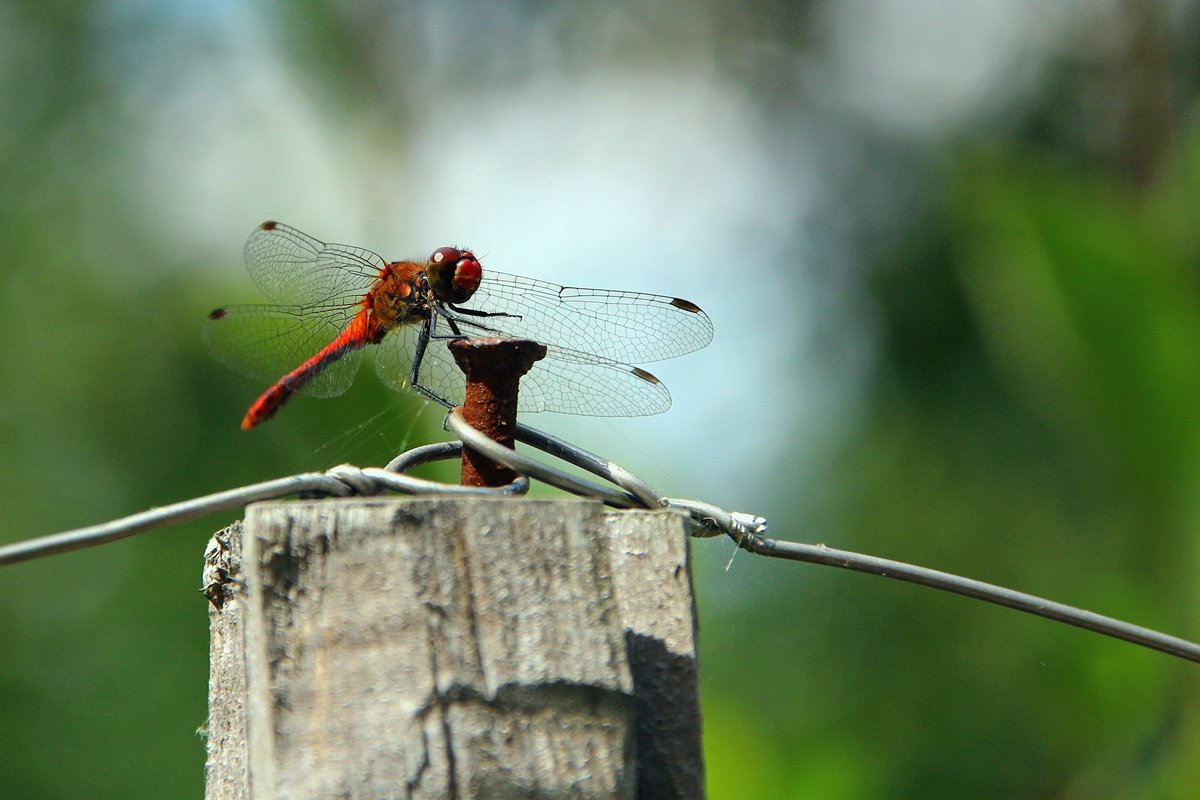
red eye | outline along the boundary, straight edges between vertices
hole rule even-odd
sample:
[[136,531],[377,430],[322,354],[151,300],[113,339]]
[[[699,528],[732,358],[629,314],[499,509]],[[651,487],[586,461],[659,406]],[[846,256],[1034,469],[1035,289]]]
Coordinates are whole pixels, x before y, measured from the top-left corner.
[[430,263],[437,265],[445,264],[456,265],[463,257],[464,253],[460,249],[449,247],[441,247],[433,251],[429,259]]
[[426,268],[426,273],[432,288],[437,296],[444,301],[452,303],[462,303],[469,299],[478,287],[482,276],[482,266],[471,251],[450,247],[441,247],[432,252]]

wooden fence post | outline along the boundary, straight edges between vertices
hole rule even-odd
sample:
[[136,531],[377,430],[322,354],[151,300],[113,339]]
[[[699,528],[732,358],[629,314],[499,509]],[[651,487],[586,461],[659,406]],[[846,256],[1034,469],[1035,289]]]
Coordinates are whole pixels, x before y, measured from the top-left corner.
[[608,510],[591,501],[435,497],[306,501],[250,506],[244,524],[223,532],[226,545],[209,544],[212,637],[206,797],[210,800],[353,797],[701,798],[704,793],[693,604],[685,534],[679,516],[661,512]]

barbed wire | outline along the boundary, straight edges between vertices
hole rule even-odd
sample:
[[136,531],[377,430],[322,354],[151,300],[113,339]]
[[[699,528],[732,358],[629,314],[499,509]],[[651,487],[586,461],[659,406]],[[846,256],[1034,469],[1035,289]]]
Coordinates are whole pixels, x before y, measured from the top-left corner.
[[[909,582],[981,600],[1092,631],[1200,664],[1200,644],[1112,618],[999,586],[911,564],[828,547],[766,538],[767,522],[762,516],[729,511],[702,501],[662,496],[642,479],[618,465],[542,431],[517,423],[515,434],[520,441],[612,484],[614,489],[550,465],[499,444],[466,423],[457,409],[447,415],[444,426],[459,439],[423,446],[402,453],[383,468],[362,468],[342,464],[323,473],[305,473],[237,488],[154,509],[103,524],[0,546],[0,566],[104,544],[148,531],[243,507],[251,503],[297,496],[369,496],[384,491],[421,495],[518,496],[527,493],[531,478],[576,495],[596,499],[612,507],[672,510],[683,514],[689,535],[694,537],[729,536],[739,549],[763,556],[843,568]],[[511,484],[496,488],[466,487],[413,477],[404,473],[418,465],[459,456],[464,446],[514,470],[519,475]]]

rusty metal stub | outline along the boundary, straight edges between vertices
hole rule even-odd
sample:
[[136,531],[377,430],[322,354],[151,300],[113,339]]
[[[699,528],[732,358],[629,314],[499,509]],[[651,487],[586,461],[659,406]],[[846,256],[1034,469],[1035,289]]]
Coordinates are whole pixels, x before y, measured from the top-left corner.
[[[510,448],[514,446],[514,440],[520,378],[530,370],[535,362],[546,356],[546,346],[531,340],[488,337],[453,340],[448,346],[456,362],[466,377],[466,390],[462,415],[466,422],[492,439]],[[461,483],[466,486],[502,486],[512,482],[517,476],[512,470],[483,457],[465,447],[462,456]]]

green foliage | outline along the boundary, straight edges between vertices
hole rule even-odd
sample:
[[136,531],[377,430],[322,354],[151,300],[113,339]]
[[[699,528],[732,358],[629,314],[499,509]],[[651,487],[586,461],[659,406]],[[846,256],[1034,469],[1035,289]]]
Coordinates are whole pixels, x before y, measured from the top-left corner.
[[[775,533],[953,570],[1197,639],[1200,488],[1200,129],[1180,132],[1152,184],[1134,187],[1103,164],[1019,135],[988,144],[960,139],[938,180],[919,174],[934,201],[925,214],[901,214],[902,243],[862,270],[874,316],[845,321],[846,335],[877,332],[878,362],[818,470],[780,452],[775,487],[749,475],[729,481],[729,502],[769,491]],[[219,280],[213,257],[192,252],[152,208],[180,190],[144,181],[147,104],[182,109],[174,84],[187,69],[217,69],[225,53],[183,61],[169,12],[135,19],[125,5],[25,3],[0,4],[0,243],[1,483],[6,498],[0,542],[70,529],[231,486],[344,462],[376,465],[408,445],[433,440],[441,413],[384,389],[366,367],[349,394],[335,402],[298,397],[270,424],[246,434],[237,423],[262,386],[230,373],[202,352],[199,326],[213,306],[245,298],[250,283]],[[697,549],[707,765],[711,798],[1195,797],[1200,793],[1200,686],[1195,667],[1082,632],[909,586],[812,567],[760,563],[743,554],[724,572],[728,549],[708,541]],[[0,798],[195,797],[202,793],[207,631],[199,574],[205,540],[228,520],[205,520],[121,543],[0,571],[6,609],[0,616]],[[413,51],[377,47],[397,21],[342,14],[333,3],[309,2],[263,14],[297,94],[314,97],[331,146],[357,125],[370,130],[382,164],[406,158],[407,134],[392,113],[432,114],[415,45],[426,44],[419,24],[404,29]],[[763,16],[762,40],[721,49],[729,60],[752,49],[772,59],[721,78],[753,82],[788,72],[803,43],[769,41]],[[419,52],[463,87],[477,83],[475,52]],[[764,94],[763,118],[802,116],[783,81]],[[309,164],[267,165],[261,175],[232,175],[231,194],[288,169],[320,176]],[[231,260],[255,219],[220,234]],[[217,46],[223,37],[204,28],[191,47]],[[782,263],[770,280],[788,288],[794,265]],[[511,73],[524,81],[536,61],[516,61]],[[781,5],[780,15],[802,27],[806,18]],[[202,111],[232,115],[216,97]],[[530,49],[556,51],[556,33]]]
[[[815,540],[926,564],[1044,595],[1169,631],[1195,630],[1198,426],[1200,422],[1200,286],[1194,225],[1176,224],[1196,201],[1169,175],[1161,191],[1142,196],[1097,172],[1066,168],[1039,154],[982,147],[965,149],[947,183],[941,216],[914,234],[911,249],[879,273],[875,295],[882,318],[884,361],[856,432],[842,441],[821,480],[804,488],[806,529],[821,532]],[[731,573],[756,588],[753,605],[729,615],[707,605],[706,684],[718,722],[707,727],[715,797],[734,797],[747,781],[728,733],[769,742],[746,763],[774,771],[777,788],[760,796],[786,796],[785,786],[804,786],[795,796],[912,797],[1040,796],[1125,797],[1189,796],[1200,781],[1194,750],[1198,685],[1194,667],[1080,632],[904,586],[880,585],[860,576],[799,576],[788,570],[764,570],[759,582],[744,562]],[[788,769],[773,762],[777,751],[796,754]],[[744,709],[746,723],[729,724],[730,707]]]

